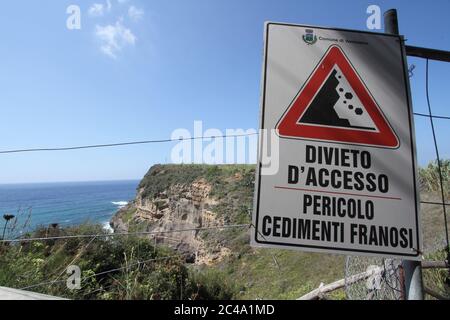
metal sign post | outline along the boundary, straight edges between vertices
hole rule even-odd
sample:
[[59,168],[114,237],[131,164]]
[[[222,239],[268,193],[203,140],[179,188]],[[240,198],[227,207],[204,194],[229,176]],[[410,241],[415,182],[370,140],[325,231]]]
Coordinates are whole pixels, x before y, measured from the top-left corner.
[[[424,300],[423,290],[422,275],[421,261],[403,260],[403,266],[405,281],[405,298],[408,300]],[[389,10],[384,13],[385,31],[387,33],[399,35],[399,30],[397,12],[394,8]],[[408,91],[410,91],[409,80],[407,85]]]

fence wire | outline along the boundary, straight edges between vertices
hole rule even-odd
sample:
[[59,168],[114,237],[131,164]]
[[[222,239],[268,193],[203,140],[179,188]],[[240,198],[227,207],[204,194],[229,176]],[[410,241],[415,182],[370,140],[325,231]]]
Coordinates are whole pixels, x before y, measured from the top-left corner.
[[[359,256],[350,256],[346,257],[345,274],[346,283],[345,288],[347,299],[358,300],[395,300],[404,299],[404,276],[402,267],[402,260]],[[437,168],[439,180],[439,189],[441,202],[431,201],[420,201],[424,204],[441,205],[442,209],[444,224],[444,230],[447,255],[448,260],[450,257],[450,251],[449,236],[446,207],[448,199],[445,197],[444,182],[441,164],[441,161],[434,123],[434,119],[440,119],[449,120],[450,117],[444,116],[438,116],[433,114],[430,100],[429,87],[429,59],[426,59],[425,90],[428,110],[428,114],[419,113],[415,112],[414,115],[428,118],[430,122],[436,156]],[[364,281],[360,281],[351,283],[347,283],[352,276],[371,270],[378,271]]]
[[[401,260],[393,259],[387,259],[374,257],[348,256],[346,260],[345,275],[346,282],[345,285],[345,291],[347,299],[354,300],[399,300],[403,299],[403,291],[404,284],[401,265]],[[352,276],[366,272],[372,275],[359,281],[350,283],[347,281]]]

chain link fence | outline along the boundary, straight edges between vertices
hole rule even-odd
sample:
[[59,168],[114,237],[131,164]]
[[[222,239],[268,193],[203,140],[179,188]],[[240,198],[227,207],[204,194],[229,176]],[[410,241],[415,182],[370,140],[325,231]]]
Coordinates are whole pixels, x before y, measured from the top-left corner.
[[[393,259],[387,259],[375,257],[351,256],[346,257],[345,272],[345,288],[346,298],[352,300],[403,300],[403,289],[404,285],[403,270],[401,266],[401,260]],[[367,272],[368,276],[359,281],[351,281],[352,277],[363,274]]]

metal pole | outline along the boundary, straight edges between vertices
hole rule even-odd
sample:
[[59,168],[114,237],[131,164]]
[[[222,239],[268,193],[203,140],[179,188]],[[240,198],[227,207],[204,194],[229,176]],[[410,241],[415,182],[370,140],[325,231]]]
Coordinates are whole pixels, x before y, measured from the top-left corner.
[[[419,261],[403,260],[402,264],[404,273],[405,289],[405,298],[408,300],[423,300],[424,298],[423,294],[422,273],[421,262]],[[390,9],[384,13],[385,34],[386,33],[394,34],[399,35],[399,30],[397,14],[396,9]]]
[[405,46],[407,56],[413,56],[427,59],[439,61],[450,62],[450,52],[448,51],[433,49],[420,47],[410,46]]
[[384,25],[385,33],[394,34],[398,35],[399,34],[399,30],[397,13],[396,9],[390,9],[384,13]]
[[405,296],[406,300],[424,300],[423,290],[422,275],[422,270],[420,261],[403,260],[402,264],[404,272],[405,280]]

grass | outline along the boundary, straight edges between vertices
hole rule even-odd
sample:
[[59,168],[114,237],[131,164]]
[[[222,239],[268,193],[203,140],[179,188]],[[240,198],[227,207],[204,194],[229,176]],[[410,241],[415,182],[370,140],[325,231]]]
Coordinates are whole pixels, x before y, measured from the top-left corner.
[[132,209],[128,209],[123,213],[122,213],[121,217],[124,223],[128,223],[133,217],[136,212],[136,209],[130,208]]
[[[180,257],[159,263],[151,263],[140,269],[126,266],[153,257],[167,257],[177,253],[167,248],[153,247],[152,241],[128,237],[117,239],[96,239],[88,245],[88,240],[73,239],[66,241],[57,241],[26,243],[13,246],[0,246],[0,286],[21,287],[55,278],[75,258],[86,276],[107,270],[125,267],[124,271],[103,277],[91,277],[81,291],[70,292],[63,285],[38,287],[35,291],[78,299],[241,299],[295,299],[325,283],[329,283],[344,277],[344,256],[275,249],[256,249],[249,246],[250,235],[248,229],[233,228],[220,231],[200,231],[200,235],[212,249],[220,245],[231,249],[231,255],[212,267],[188,265]],[[207,181],[212,187],[210,195],[218,201],[209,208],[227,223],[245,224],[250,223],[254,187],[255,165],[159,165],[151,168],[138,187],[143,188],[145,197],[153,198],[174,184],[187,185],[201,178]],[[427,259],[443,260],[444,232],[442,206],[422,205],[423,234]],[[439,194],[440,185],[437,181],[436,162],[419,170],[423,201],[440,201]],[[102,232],[100,226],[83,225],[74,228],[54,229],[43,228],[33,232],[35,236],[59,234],[86,234]],[[448,288],[444,283],[447,271],[437,270],[424,270],[424,283],[443,294],[448,294]],[[135,209],[128,208],[120,213],[124,223],[132,222]],[[447,199],[450,161],[446,160],[443,164]],[[346,296],[342,289],[328,295],[333,299],[342,299]],[[130,223],[130,231],[145,229],[146,225]]]
[[[428,166],[419,169],[419,178],[421,185],[422,192],[423,191],[434,193],[440,193],[441,189],[438,164],[437,161],[429,162]],[[445,160],[441,160],[441,169],[443,184],[444,194],[447,199],[449,198],[450,186],[450,158]]]
[[[250,238],[249,229],[236,228],[223,230],[205,231],[200,232],[200,236],[213,248],[220,244],[231,249],[232,254],[220,263],[211,268],[206,267],[200,268],[200,272],[208,274],[212,272],[233,290],[233,299],[294,299],[319,286],[320,282],[330,282],[343,277],[344,269],[344,258],[341,256],[273,249],[256,249],[249,246]],[[190,165],[188,166],[161,166],[157,168],[158,173],[149,175],[146,184],[153,185],[160,182],[164,176],[168,177],[162,184],[167,185],[169,181],[178,181],[180,174],[179,170],[188,168],[193,170],[188,176],[190,182],[203,177],[212,187],[210,195],[217,200],[218,204],[211,206],[210,210],[216,213],[219,218],[223,218],[226,224],[246,224],[251,222],[251,212],[253,204],[253,195],[255,172],[255,166],[249,165],[232,166],[228,165],[220,166]],[[334,298],[342,298],[342,292],[334,294]],[[157,180],[152,179],[161,173]]]
[[[445,223],[442,205],[426,204],[422,204],[421,207],[422,227],[424,247],[425,254],[430,254],[442,249],[446,246],[445,231]],[[431,202],[442,202],[441,187],[439,177],[437,161],[428,164],[428,166],[419,169],[419,179],[421,187],[421,200]],[[450,202],[450,160],[441,160],[441,165],[443,181],[444,197],[446,202]],[[450,219],[447,219],[447,228],[450,229]],[[447,207],[447,215],[448,211],[449,207]]]
[[[446,281],[449,276],[449,272],[448,269],[423,269],[423,282],[425,286],[440,294],[450,300],[450,286],[446,285]],[[442,261],[447,259],[447,253],[443,250],[439,250],[435,252],[426,256],[426,260],[437,261]],[[428,295],[427,298],[431,298]]]
[[[233,254],[214,269],[228,279],[235,279],[236,287],[234,298],[239,299],[291,299],[296,298],[318,287],[321,282],[328,283],[344,277],[344,257],[342,256],[273,249],[254,249],[249,246],[249,233],[240,229],[231,229],[218,232],[202,232],[201,234],[212,246],[221,243],[229,247]],[[254,166],[197,166],[195,172],[212,184],[211,195],[220,202],[211,208],[219,217],[225,217],[227,223],[249,223],[251,219],[250,214],[253,202]],[[441,206],[423,206],[422,215],[426,252],[431,253],[443,247],[443,219]],[[438,200],[437,196],[440,185],[436,183],[437,167],[435,163],[419,171],[422,190],[422,199],[427,200]],[[343,299],[345,295],[343,290],[338,290],[329,296],[334,299]],[[444,178],[449,176],[449,161],[445,161],[443,166],[444,170]],[[442,284],[442,278],[433,278],[432,281],[438,281]],[[166,174],[170,175],[171,167],[167,168]],[[234,180],[235,175],[240,178]]]
[[[212,299],[232,297],[232,287],[218,286],[220,279],[212,276],[201,277],[189,270],[181,256],[171,249],[153,246],[149,239],[130,237],[119,237],[75,238],[63,240],[52,240],[44,242],[23,242],[12,245],[0,245],[0,286],[19,288],[33,286],[30,290],[47,294],[74,299],[182,299]],[[50,236],[73,235],[101,233],[101,226],[91,225],[83,225],[76,227],[51,230]],[[66,285],[65,267],[76,264],[82,271],[82,284],[80,290],[69,290]],[[49,229],[39,229],[28,236],[39,237],[48,233]]]
[[251,252],[232,262],[227,268],[236,281],[242,284],[240,294],[235,298],[244,299],[295,299],[318,287],[321,282],[327,283],[343,277],[343,272],[344,260],[343,256],[328,255],[275,249],[259,249]]

